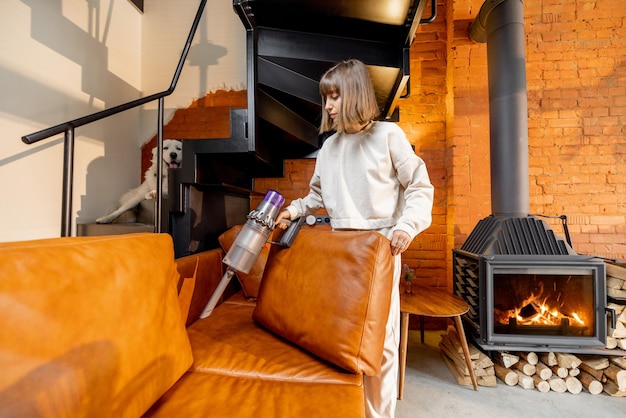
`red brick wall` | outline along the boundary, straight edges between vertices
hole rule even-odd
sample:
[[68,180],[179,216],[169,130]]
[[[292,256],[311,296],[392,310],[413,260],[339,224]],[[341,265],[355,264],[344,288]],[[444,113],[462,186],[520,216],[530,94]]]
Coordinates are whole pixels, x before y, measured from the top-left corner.
[[529,100],[529,153],[531,197],[531,212],[549,215],[567,214],[574,247],[577,252],[615,258],[625,258],[626,166],[624,159],[626,142],[626,1],[617,0],[565,2],[568,6],[560,6],[561,1],[545,0],[540,3],[528,2],[525,14],[527,41],[527,81]]
[[[192,102],[188,108],[177,109],[171,119],[165,125],[163,131],[163,139],[172,139],[225,138],[230,137],[230,108],[247,108],[247,91],[218,90]],[[152,150],[156,145],[156,135],[142,147],[142,174],[149,167],[152,156]]]
[[[565,2],[558,0],[525,1],[525,29],[527,41],[527,75],[529,122],[529,170],[531,213],[555,216],[566,214],[576,252],[622,259],[626,258],[626,109],[626,0],[614,0]],[[421,26],[411,47],[411,96],[400,103],[400,124],[419,155],[425,160],[436,191],[432,226],[417,238],[405,254],[404,261],[417,269],[418,279],[432,285],[452,287],[451,250],[461,246],[478,221],[491,214],[489,159],[489,129],[486,45],[470,41],[467,31],[484,0],[438,0],[438,17],[433,24]],[[280,191],[289,200],[306,195],[315,160],[290,160],[285,162],[285,178],[259,178],[255,180],[255,190],[263,194],[270,188]],[[237,107],[245,107],[245,92],[227,92],[237,98]],[[169,122],[166,136],[181,137]],[[549,221],[558,234],[563,233],[558,221]],[[253,199],[250,207],[255,207],[259,202]]]

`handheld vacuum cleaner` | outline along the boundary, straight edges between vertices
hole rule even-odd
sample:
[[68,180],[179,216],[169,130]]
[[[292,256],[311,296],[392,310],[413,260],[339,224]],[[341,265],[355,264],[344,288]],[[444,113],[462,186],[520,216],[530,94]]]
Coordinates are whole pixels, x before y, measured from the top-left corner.
[[[275,220],[285,200],[281,194],[274,190],[269,190],[258,207],[247,215],[247,220],[227,253],[222,261],[228,266],[225,273],[199,318],[206,318],[211,314],[236,271],[248,274],[274,228]],[[290,247],[303,223],[304,218],[299,218],[292,222],[288,228],[283,232],[279,241],[269,243]]]

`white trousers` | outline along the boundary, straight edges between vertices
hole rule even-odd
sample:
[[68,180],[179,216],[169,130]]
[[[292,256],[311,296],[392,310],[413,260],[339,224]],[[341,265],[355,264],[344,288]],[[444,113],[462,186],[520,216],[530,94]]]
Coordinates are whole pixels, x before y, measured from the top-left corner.
[[400,301],[399,286],[401,267],[401,255],[396,255],[395,260],[393,278],[393,284],[389,316],[387,321],[381,372],[378,376],[364,376],[365,406],[366,418],[393,418],[395,414],[398,390],[399,346],[400,324]]

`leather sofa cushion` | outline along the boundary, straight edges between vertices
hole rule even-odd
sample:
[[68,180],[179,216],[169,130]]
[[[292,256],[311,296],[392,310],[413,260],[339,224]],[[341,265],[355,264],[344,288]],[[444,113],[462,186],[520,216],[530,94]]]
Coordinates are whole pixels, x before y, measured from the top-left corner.
[[0,244],[2,311],[0,315],[0,362],[3,366],[0,376],[0,416],[75,416],[139,417],[186,372],[192,361],[190,345],[180,312],[176,289],[177,277],[171,237],[166,234],[145,233],[99,237],[81,237],[59,238]]
[[267,331],[251,318],[255,305],[235,297],[217,307],[209,317],[197,321],[187,329],[192,347],[194,360],[191,370],[209,373],[227,374],[234,376],[272,380],[287,380],[293,382],[308,382],[361,385],[362,375],[353,374],[324,361],[293,344]]
[[169,391],[145,414],[144,418],[162,417],[167,418],[177,417],[192,418],[222,417],[245,418],[311,417],[336,418],[364,418],[365,414],[363,388],[357,385],[337,384],[310,382],[302,383],[283,380],[271,380],[259,379],[252,376],[244,377],[209,373],[189,372],[182,377],[173,388]]
[[327,231],[312,229],[302,229],[290,248],[272,247],[266,266],[253,316],[255,320],[268,329],[319,357],[351,372],[375,375],[380,373],[386,323],[389,311],[392,286],[393,262],[388,239],[374,231]]

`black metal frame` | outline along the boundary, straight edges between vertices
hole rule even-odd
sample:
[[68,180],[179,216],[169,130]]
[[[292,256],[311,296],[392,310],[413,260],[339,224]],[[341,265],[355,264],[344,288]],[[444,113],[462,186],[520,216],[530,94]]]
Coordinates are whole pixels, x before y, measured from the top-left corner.
[[[480,257],[480,276],[479,280],[480,298],[480,341],[482,347],[491,350],[520,350],[525,351],[529,349],[537,351],[573,351],[580,352],[593,349],[603,349],[606,345],[607,332],[606,327],[606,277],[604,261],[588,256],[559,256],[495,255],[497,256]],[[497,332],[494,326],[494,305],[496,296],[494,290],[494,282],[498,273],[513,272],[523,275],[539,272],[546,275],[565,275],[576,276],[581,275],[590,276],[588,286],[593,293],[592,298],[594,320],[593,334],[588,336],[528,334],[514,333],[506,334]]]

